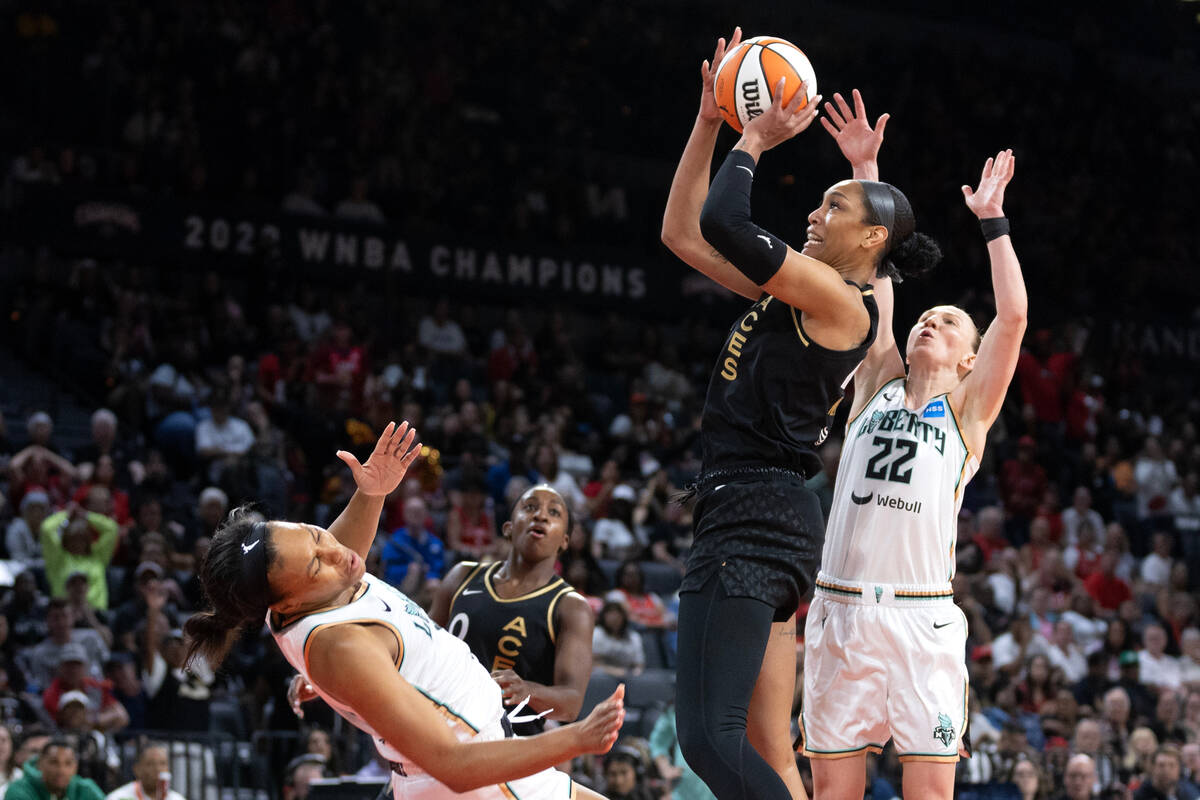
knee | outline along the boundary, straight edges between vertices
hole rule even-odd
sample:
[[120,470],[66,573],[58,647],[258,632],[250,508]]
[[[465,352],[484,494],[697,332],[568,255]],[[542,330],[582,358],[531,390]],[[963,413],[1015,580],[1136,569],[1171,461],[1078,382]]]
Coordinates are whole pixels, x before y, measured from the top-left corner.
[[796,768],[795,753],[791,746],[790,731],[785,728],[780,735],[770,735],[750,725],[747,729],[747,737],[750,744],[769,765],[781,775],[788,771]]

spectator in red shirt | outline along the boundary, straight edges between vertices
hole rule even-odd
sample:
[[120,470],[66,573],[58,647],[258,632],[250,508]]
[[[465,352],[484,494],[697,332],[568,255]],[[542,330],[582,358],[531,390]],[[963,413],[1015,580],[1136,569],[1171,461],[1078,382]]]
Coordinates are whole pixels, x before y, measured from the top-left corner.
[[1019,383],[1026,418],[1041,424],[1058,424],[1064,421],[1064,387],[1065,379],[1074,363],[1074,356],[1068,353],[1052,353],[1052,333],[1045,328],[1034,332],[1032,341],[1020,354],[1015,372]]
[[521,322],[515,318],[510,320],[505,333],[501,336],[493,335],[494,345],[488,357],[488,381],[493,384],[497,381],[511,381],[522,386],[537,372],[538,360],[533,341],[527,334]]
[[1008,535],[1015,545],[1023,544],[1027,540],[1029,525],[1036,513],[1048,486],[1046,470],[1034,460],[1037,453],[1036,441],[1030,436],[1026,435],[1018,439],[1017,456],[1003,462],[1000,478],[1001,495],[1008,518]]
[[112,456],[106,454],[100,456],[95,463],[88,480],[76,490],[73,499],[78,505],[87,505],[93,487],[101,487],[107,489],[111,505],[111,511],[100,511],[113,517],[122,528],[127,529],[132,525],[133,520],[131,515],[129,494],[115,485],[116,470]]
[[1115,571],[1120,554],[1115,549],[1107,549],[1100,558],[1099,570],[1091,574],[1084,582],[1085,588],[1102,610],[1115,613],[1122,603],[1132,598],[1132,593],[1128,583],[1116,575]]
[[367,360],[365,350],[362,346],[353,342],[353,330],[346,320],[338,320],[332,325],[329,342],[316,350],[312,356],[311,367],[312,379],[317,384],[319,405],[325,409],[337,409],[357,412],[362,406],[364,384],[367,373]]
[[60,699],[69,692],[80,692],[91,700],[90,708],[95,710],[94,727],[106,732],[118,730],[128,725],[129,717],[124,708],[111,692],[112,686],[110,681],[88,676],[87,656],[82,645],[73,642],[63,648],[57,676],[43,693],[43,705],[53,718],[60,710]]
[[304,376],[304,358],[301,352],[301,342],[292,323],[284,323],[279,339],[271,351],[264,353],[259,359],[256,374],[255,393],[258,399],[270,408],[286,404],[288,397],[289,385],[301,382]]
[[992,506],[980,510],[977,516],[977,531],[972,539],[982,552],[985,566],[993,565],[995,555],[1002,552],[1011,545],[1003,530],[1003,514],[999,508]]
[[1103,550],[1099,543],[1098,532],[1094,527],[1090,519],[1083,519],[1076,528],[1077,534],[1076,543],[1066,548],[1063,554],[1065,564],[1070,569],[1081,579],[1086,580],[1090,575],[1099,570],[1100,562]]
[[609,504],[613,490],[620,481],[620,470],[617,461],[613,459],[608,459],[603,463],[598,478],[590,481],[583,487],[583,494],[587,498],[585,503],[588,511],[588,516],[593,520],[607,517]]
[[1050,484],[1043,494],[1042,500],[1038,507],[1035,517],[1046,521],[1048,525],[1048,534],[1051,542],[1060,547],[1065,546],[1064,537],[1064,525],[1057,487]]

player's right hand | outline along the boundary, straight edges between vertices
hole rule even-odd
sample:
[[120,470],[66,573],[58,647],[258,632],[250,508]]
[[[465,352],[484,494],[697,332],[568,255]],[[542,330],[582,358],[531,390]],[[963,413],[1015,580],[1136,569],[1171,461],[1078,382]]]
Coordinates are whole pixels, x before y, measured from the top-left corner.
[[609,751],[617,739],[625,717],[625,712],[623,700],[625,692],[625,684],[620,684],[610,697],[596,706],[586,718],[578,723],[581,752],[586,753],[604,754]]
[[303,719],[304,715],[301,707],[302,703],[310,701],[318,696],[314,688],[306,681],[302,675],[297,674],[292,680],[287,693],[288,702],[297,717]]
[[741,41],[742,32],[740,26],[735,28],[732,36],[727,44],[723,37],[719,39],[711,62],[705,60],[702,64],[702,95],[699,116],[707,120],[721,121],[723,117],[717,106],[714,91],[715,80],[717,69],[727,53],[737,47]]
[[745,125],[739,145],[744,147],[756,160],[760,154],[790,139],[807,128],[817,117],[822,96],[817,95],[807,102],[806,87],[802,84],[797,89],[788,105],[784,106],[782,101],[787,85],[786,77],[781,77],[774,87],[772,103],[765,112],[753,118]]

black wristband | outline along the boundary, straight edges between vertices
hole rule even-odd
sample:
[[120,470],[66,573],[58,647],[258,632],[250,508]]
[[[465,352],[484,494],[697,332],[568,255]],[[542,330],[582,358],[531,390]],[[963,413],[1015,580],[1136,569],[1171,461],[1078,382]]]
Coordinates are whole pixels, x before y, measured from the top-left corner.
[[1002,236],[1010,234],[1010,225],[1007,217],[997,217],[993,218],[985,218],[980,220],[981,231],[985,240],[989,242]]

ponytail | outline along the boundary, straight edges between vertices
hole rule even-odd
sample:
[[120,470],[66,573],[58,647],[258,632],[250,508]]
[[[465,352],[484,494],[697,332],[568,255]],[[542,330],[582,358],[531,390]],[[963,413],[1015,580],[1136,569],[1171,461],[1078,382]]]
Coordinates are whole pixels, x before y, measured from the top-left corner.
[[885,258],[884,263],[890,275],[899,282],[905,278],[918,276],[927,273],[941,261],[943,255],[940,246],[931,236],[915,231],[905,239],[899,242]]
[[186,661],[190,663],[195,657],[200,656],[214,669],[221,664],[248,621],[227,619],[211,611],[203,611],[195,614],[185,622],[183,628],[188,646]]

